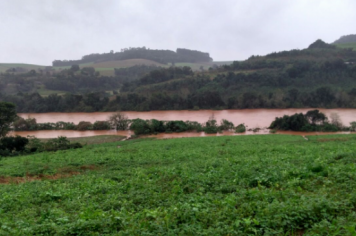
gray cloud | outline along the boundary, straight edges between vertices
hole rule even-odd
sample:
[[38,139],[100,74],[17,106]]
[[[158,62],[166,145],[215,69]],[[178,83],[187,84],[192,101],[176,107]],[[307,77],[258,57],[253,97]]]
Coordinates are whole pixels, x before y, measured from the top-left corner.
[[0,23],[1,38],[0,51],[0,62],[17,62],[50,65],[53,59],[77,59],[86,54],[107,52],[111,50],[118,51],[122,48],[142,46],[157,49],[174,49],[181,47],[209,52],[215,60],[240,60],[245,59],[252,55],[261,55],[275,51],[305,48],[316,39],[320,38],[328,42],[332,42],[342,35],[356,33],[353,24],[356,20],[354,12],[356,8],[356,0],[296,0],[292,1],[278,0],[249,1],[245,0],[226,0],[216,1],[196,0],[192,1],[188,0],[175,1],[171,0],[33,0],[5,0],[0,2]]

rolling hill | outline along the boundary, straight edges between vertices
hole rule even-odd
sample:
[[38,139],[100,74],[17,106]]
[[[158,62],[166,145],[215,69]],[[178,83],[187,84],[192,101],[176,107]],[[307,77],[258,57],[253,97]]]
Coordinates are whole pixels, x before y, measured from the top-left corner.
[[351,48],[355,50],[356,50],[356,42],[352,42],[354,43],[346,43],[334,44],[339,48]]
[[9,69],[16,68],[22,68],[28,70],[35,70],[42,69],[46,68],[46,66],[40,65],[27,64],[19,63],[0,63],[0,73],[4,73],[5,72]]

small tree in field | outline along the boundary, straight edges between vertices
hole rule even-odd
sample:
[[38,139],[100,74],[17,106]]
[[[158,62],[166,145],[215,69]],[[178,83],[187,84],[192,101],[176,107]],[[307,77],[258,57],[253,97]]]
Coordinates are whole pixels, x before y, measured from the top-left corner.
[[109,124],[117,130],[127,130],[129,126],[131,121],[130,121],[126,115],[120,112],[117,112],[110,116],[108,120]]

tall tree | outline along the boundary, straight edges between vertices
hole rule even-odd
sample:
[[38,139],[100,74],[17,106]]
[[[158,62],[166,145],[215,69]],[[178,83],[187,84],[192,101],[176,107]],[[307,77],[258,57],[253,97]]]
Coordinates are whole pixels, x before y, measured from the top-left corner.
[[9,130],[10,130],[10,126],[15,119],[16,119],[17,115],[15,107],[16,106],[12,103],[4,102],[0,102],[0,137],[5,137]]

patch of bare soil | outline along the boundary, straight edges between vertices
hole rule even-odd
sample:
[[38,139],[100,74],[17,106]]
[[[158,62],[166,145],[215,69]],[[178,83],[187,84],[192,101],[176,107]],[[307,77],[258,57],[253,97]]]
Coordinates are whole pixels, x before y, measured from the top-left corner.
[[[81,174],[81,172],[77,170],[75,170],[71,167],[63,167],[57,170],[59,172],[53,175],[48,175],[42,174],[36,175],[26,174],[26,176],[22,177],[1,176],[0,177],[0,184],[19,184],[27,182],[37,181],[48,180],[55,180],[65,178],[69,178],[69,177]],[[84,165],[79,167],[79,170],[84,171],[89,170],[93,170],[98,169],[98,167],[94,165]]]
[[347,141],[350,139],[346,138],[333,138],[329,139],[325,138],[326,139],[320,139],[316,140],[319,142],[323,142],[338,141]]

